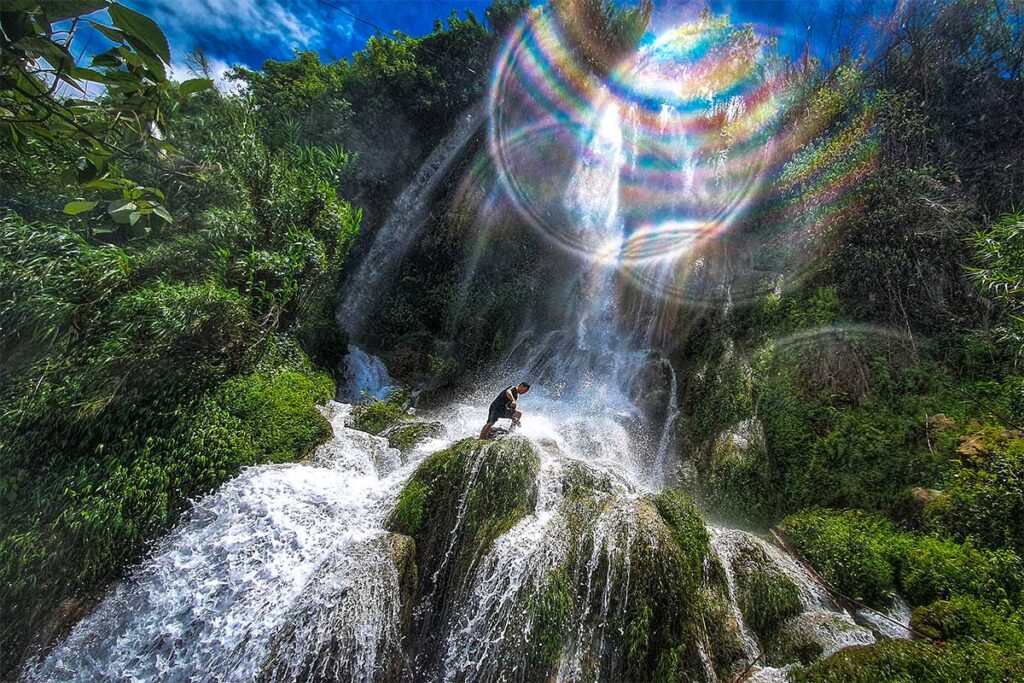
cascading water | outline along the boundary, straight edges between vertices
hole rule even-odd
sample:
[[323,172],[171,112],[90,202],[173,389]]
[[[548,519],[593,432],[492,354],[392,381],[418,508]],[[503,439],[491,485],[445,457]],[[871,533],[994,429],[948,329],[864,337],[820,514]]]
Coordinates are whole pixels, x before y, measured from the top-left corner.
[[[46,657],[24,669],[23,680],[395,681],[404,679],[459,681],[531,680],[533,661],[550,631],[535,606],[563,594],[551,671],[558,680],[622,680],[629,667],[621,638],[654,611],[642,592],[665,581],[663,570],[682,571],[680,562],[658,565],[659,552],[678,541],[650,500],[664,483],[673,425],[678,416],[674,371],[663,417],[657,424],[631,397],[636,379],[651,362],[654,316],[620,312],[619,274],[636,240],[623,213],[624,174],[635,190],[645,160],[660,153],[640,129],[636,107],[622,108],[603,93],[589,120],[586,141],[568,177],[558,210],[570,226],[562,237],[582,253],[578,271],[566,278],[566,300],[573,302],[560,329],[542,331],[539,342],[517,346],[483,385],[419,417],[441,423],[444,432],[401,455],[384,440],[346,427],[350,406],[334,402],[325,408],[335,436],[303,464],[252,467],[203,500],[154,552]],[[461,543],[478,521],[469,518],[477,484],[488,475],[490,448],[475,450],[454,498],[444,544],[419,578],[412,539],[386,530],[399,498],[420,463],[449,444],[478,434],[488,403],[502,387],[524,379],[535,386],[522,400],[525,424],[511,443],[527,443],[538,458],[529,509],[488,544],[470,548],[467,561]],[[714,682],[722,668],[738,673],[767,650],[740,604],[750,563],[793,582],[799,593],[800,613],[790,621],[826,652],[874,640],[815,584],[800,565],[773,546],[746,532],[714,527],[699,591],[725,596],[728,607],[713,628],[733,623],[740,656],[726,664],[713,660],[706,623],[677,656],[696,661],[689,678]],[[422,215],[439,182],[483,118],[477,111],[462,118],[399,198],[351,280],[338,314],[342,326],[355,336],[423,224]],[[381,361],[352,346],[342,397],[383,396],[392,383]],[[685,158],[682,186],[673,180],[671,205],[681,194],[696,207],[717,187],[707,179],[707,159]],[[655,121],[666,135],[679,126],[680,112],[665,104]],[[760,681],[782,676],[778,669],[754,667]],[[664,283],[674,273],[671,258],[656,269]]]
[[386,398],[389,392],[395,385],[382,361],[377,356],[372,356],[357,346],[349,345],[347,354],[344,361],[343,383],[339,391],[338,400],[349,403],[359,402],[367,399],[382,400]]
[[440,184],[469,141],[479,129],[485,118],[482,106],[476,106],[457,118],[452,129],[441,141],[421,165],[412,180],[394,201],[387,218],[377,231],[366,255],[348,279],[349,285],[337,311],[337,319],[341,327],[353,338],[358,339],[369,313],[407,251],[415,242],[425,223],[425,215]]

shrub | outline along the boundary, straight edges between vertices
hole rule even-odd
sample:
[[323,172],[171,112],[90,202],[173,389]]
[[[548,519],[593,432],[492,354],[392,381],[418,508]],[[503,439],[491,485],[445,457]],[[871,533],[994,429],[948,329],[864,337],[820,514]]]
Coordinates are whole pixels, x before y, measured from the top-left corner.
[[926,643],[898,640],[884,640],[873,646],[848,648],[839,652],[804,669],[797,669],[790,673],[790,680],[797,683],[958,683],[967,681],[990,683],[1018,680],[1024,675],[1024,660],[1019,652],[1009,651],[987,643],[952,645],[940,648]]
[[1024,590],[1024,572],[1020,558],[1008,551],[990,551],[936,537],[899,531],[890,523],[875,515],[858,511],[814,510],[787,517],[780,526],[797,548],[835,588],[851,596],[878,603],[888,590],[898,587],[912,604],[919,605],[963,594],[996,602],[1004,600],[1019,604]]
[[961,445],[959,457],[951,463],[951,470],[945,478],[944,495],[928,504],[924,514],[927,527],[946,533],[960,540],[972,539],[983,547],[1011,549],[1018,554],[1024,553],[1024,498],[1021,494],[1021,483],[1024,479],[1024,439],[1009,434],[1006,430],[996,429],[972,433]]
[[989,641],[1013,651],[1024,652],[1024,614],[1006,607],[996,608],[976,598],[965,596],[957,596],[947,600],[937,601],[929,605],[916,608],[912,614],[911,625],[918,631],[935,640]]
[[878,517],[857,511],[834,512],[822,510],[814,510],[787,517],[779,527],[826,580],[843,593],[874,604],[882,602],[895,585],[894,559],[898,554],[894,541],[896,537],[895,529],[887,522]]

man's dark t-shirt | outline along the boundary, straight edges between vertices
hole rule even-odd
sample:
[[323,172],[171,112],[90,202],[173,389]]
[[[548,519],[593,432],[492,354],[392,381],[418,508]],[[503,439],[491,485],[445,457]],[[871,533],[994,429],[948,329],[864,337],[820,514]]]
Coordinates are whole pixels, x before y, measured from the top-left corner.
[[517,401],[519,395],[517,387],[513,385],[502,390],[496,398],[492,402],[489,408],[488,422],[494,422],[502,418],[512,419],[514,410],[506,406],[509,402],[506,392],[510,392]]

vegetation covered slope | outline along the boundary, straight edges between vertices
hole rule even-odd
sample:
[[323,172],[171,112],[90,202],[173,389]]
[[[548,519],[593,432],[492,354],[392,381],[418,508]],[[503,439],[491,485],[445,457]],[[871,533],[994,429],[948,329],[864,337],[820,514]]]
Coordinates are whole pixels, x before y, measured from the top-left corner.
[[[1016,680],[1021,674],[1019,651],[1022,567],[1024,382],[1021,375],[1020,308],[1024,263],[1018,250],[1024,225],[1019,209],[1024,189],[1024,153],[1017,141],[1024,132],[1024,85],[1019,4],[963,1],[909,6],[907,19],[880,60],[870,63],[843,62],[811,88],[810,101],[845,111],[835,125],[792,157],[773,189],[781,202],[802,211],[793,229],[826,225],[821,249],[797,286],[778,278],[771,251],[753,258],[752,268],[765,272],[765,288],[745,305],[708,311],[677,338],[681,410],[678,433],[684,478],[707,506],[733,517],[780,526],[796,547],[841,592],[879,607],[898,591],[916,607],[914,625],[949,646],[891,643],[840,654],[795,676],[796,680]],[[842,202],[834,201],[845,169],[866,158],[874,158]],[[844,125],[870,111],[871,133],[857,143],[841,137]],[[747,228],[769,234],[777,226],[755,215]]]
[[[244,94],[229,97],[214,91],[203,54],[188,57],[196,76],[178,84],[167,78],[171,55],[161,29],[146,16],[108,0],[21,2],[3,14],[0,96],[0,358],[0,501],[0,673],[12,670],[32,642],[43,645],[74,621],[85,605],[177,519],[190,499],[209,491],[249,464],[296,461],[328,436],[330,429],[315,407],[335,394],[332,378],[347,345],[334,320],[341,270],[354,244],[362,216],[350,199],[381,205],[446,128],[446,122],[481,95],[497,35],[474,17],[452,17],[426,37],[378,36],[351,59],[324,65],[311,53],[233,74],[246,85]],[[88,63],[77,63],[66,21],[100,24],[106,44]],[[523,2],[497,2],[487,16],[503,29],[518,17]],[[81,98],[87,84],[106,89],[97,99]]]

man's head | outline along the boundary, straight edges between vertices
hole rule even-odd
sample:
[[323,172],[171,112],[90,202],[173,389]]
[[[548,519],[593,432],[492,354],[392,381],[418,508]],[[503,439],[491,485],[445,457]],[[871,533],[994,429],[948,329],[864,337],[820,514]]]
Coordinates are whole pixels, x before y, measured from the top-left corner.
[[517,388],[519,395],[527,393],[530,389],[530,384],[525,382],[521,382]]

